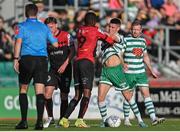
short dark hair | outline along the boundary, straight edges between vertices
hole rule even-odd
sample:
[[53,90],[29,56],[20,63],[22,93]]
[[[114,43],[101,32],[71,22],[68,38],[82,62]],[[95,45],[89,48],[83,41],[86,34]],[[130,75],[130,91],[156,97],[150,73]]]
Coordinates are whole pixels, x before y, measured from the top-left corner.
[[57,23],[57,19],[53,17],[49,17],[47,18],[46,18],[44,22],[45,24],[54,23],[56,24]]
[[97,21],[97,17],[95,13],[93,12],[90,12],[86,13],[84,20],[85,24],[86,25],[91,26],[95,26],[95,25]]
[[140,25],[142,28],[141,22],[139,20],[135,20],[132,24],[132,26],[131,27]]
[[115,24],[121,25],[121,20],[117,18],[112,18],[110,21],[110,23]]
[[25,7],[25,13],[26,17],[35,16],[37,16],[38,10],[37,6],[34,4],[27,4]]

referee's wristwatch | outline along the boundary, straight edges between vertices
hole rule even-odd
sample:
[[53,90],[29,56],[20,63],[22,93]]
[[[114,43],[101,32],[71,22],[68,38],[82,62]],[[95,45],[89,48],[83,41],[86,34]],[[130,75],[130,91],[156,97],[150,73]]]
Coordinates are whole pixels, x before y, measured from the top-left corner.
[[19,57],[13,57],[13,60],[19,60]]

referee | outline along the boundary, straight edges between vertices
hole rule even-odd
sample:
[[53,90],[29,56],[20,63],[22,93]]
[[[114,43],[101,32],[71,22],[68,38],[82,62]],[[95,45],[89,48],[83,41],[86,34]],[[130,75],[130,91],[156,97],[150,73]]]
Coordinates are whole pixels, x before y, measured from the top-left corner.
[[27,119],[28,101],[27,96],[28,86],[30,82],[33,78],[36,96],[37,120],[35,127],[35,130],[42,130],[43,128],[43,123],[42,118],[43,120],[44,102],[44,85],[47,79],[48,66],[47,53],[47,41],[51,43],[53,46],[57,47],[58,45],[57,41],[52,35],[50,30],[46,25],[42,23],[37,20],[37,15],[38,9],[36,5],[34,4],[28,4],[25,8],[25,14],[27,18],[26,21],[23,22],[18,25],[16,35],[16,41],[14,49],[14,68],[17,73],[19,73],[19,100],[21,115],[21,121],[17,124],[15,128],[18,129],[26,129],[28,128]]

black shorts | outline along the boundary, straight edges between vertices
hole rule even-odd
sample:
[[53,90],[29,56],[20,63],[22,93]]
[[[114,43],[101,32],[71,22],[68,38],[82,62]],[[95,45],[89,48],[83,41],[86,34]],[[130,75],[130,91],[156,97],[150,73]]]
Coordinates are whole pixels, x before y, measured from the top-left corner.
[[21,57],[21,58],[19,62],[19,73],[20,71],[19,78],[19,83],[24,84],[29,84],[32,78],[33,78],[34,84],[36,83],[40,83],[45,84],[47,79],[48,67],[48,61],[47,57],[37,56],[25,56]]
[[93,85],[94,73],[94,66],[93,62],[90,62],[92,61],[85,59],[81,59],[83,60],[78,60],[74,62],[73,70],[74,74],[73,73],[74,77],[74,85],[77,86],[79,85],[85,87],[89,89],[92,89]]
[[49,70],[48,77],[47,81],[46,86],[55,86],[55,88],[56,88],[60,87],[58,88],[62,91],[61,92],[65,93],[69,93],[70,89],[70,86],[72,78],[72,65],[70,64],[69,63],[64,72],[65,73],[60,74],[56,71],[52,69]]

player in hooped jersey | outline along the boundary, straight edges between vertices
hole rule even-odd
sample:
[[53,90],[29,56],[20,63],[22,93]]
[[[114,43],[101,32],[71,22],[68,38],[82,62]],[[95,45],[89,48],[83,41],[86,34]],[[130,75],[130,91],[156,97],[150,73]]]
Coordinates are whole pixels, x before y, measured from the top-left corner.
[[105,99],[108,92],[112,86],[114,86],[116,91],[121,91],[122,94],[129,104],[137,119],[140,127],[144,128],[148,126],[143,122],[143,121],[136,102],[132,96],[133,96],[133,92],[131,91],[129,86],[126,80],[123,70],[123,65],[124,65],[122,57],[122,52],[123,44],[122,46],[123,40],[123,36],[122,36],[117,32],[120,30],[121,22],[118,18],[114,18],[110,20],[108,34],[109,32],[110,36],[113,36],[117,38],[117,42],[112,46],[111,47],[103,46],[102,49],[102,64],[103,66],[99,83],[98,90],[98,105],[101,116],[103,120],[101,127],[107,127],[109,126],[107,122],[107,110],[106,103]]
[[69,33],[58,29],[57,21],[56,18],[52,17],[48,17],[45,21],[45,24],[47,24],[54,36],[55,37],[57,38],[58,42],[58,48],[55,48],[50,45],[48,45],[48,54],[50,62],[50,67],[47,82],[45,92],[45,104],[47,111],[48,115],[48,119],[45,122],[43,126],[46,128],[52,123],[54,122],[53,115],[53,109],[52,96],[54,89],[58,87],[59,88],[61,92],[60,93],[61,102],[60,111],[60,119],[63,117],[66,110],[68,106],[68,94],[70,89],[70,85],[72,77],[72,68],[71,61],[75,54],[75,50],[74,43]]
[[[140,22],[140,21],[135,20],[132,24],[131,31],[131,35],[124,38],[123,45],[123,49],[122,49],[124,56],[125,67],[126,67],[125,73],[126,79],[132,90],[133,91],[138,87],[144,98],[144,102],[147,112],[149,115],[151,119],[152,125],[157,125],[165,121],[165,118],[158,118],[156,115],[156,113],[154,105],[152,99],[150,95],[148,80],[148,78],[146,74],[145,63],[151,74],[154,78],[159,78],[153,70],[149,56],[147,52],[146,43],[145,39],[142,36],[142,26]],[[124,125],[129,126],[133,125],[130,122],[129,117],[130,107],[128,102],[124,101],[123,106],[125,121],[124,120]]]
[[77,35],[78,42],[77,55],[73,66],[74,76],[75,94],[74,98],[70,101],[69,105],[64,117],[60,120],[59,124],[64,127],[69,127],[69,123],[68,119],[80,100],[81,100],[80,104],[80,108],[78,118],[75,123],[76,128],[77,127],[88,127],[88,126],[83,120],[83,118],[85,114],[88,107],[90,97],[93,84],[94,72],[94,53],[96,46],[97,41],[98,39],[102,39],[106,41],[110,44],[114,43],[113,39],[106,34],[99,31],[97,27],[95,26],[97,17],[94,12],[88,12],[85,16],[84,20],[85,24],[85,25],[79,28]]

